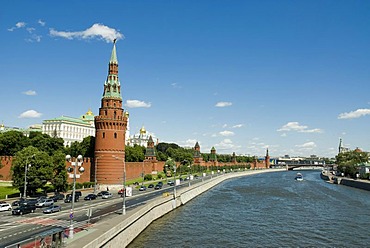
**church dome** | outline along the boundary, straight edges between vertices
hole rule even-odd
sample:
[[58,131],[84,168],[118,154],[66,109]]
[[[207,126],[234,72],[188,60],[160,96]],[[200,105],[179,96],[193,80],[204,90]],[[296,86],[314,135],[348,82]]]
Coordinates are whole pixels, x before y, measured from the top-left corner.
[[140,134],[145,134],[146,132],[146,130],[144,126],[140,129]]

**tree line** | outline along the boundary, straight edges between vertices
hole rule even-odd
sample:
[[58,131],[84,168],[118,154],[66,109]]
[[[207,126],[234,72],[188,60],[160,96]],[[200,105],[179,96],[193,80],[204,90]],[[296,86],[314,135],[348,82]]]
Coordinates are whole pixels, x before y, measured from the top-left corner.
[[[54,137],[38,132],[30,132],[29,136],[25,136],[21,131],[11,130],[11,131],[0,133],[0,156],[14,156],[11,170],[12,174],[13,185],[23,192],[26,166],[27,166],[27,195],[34,193],[40,188],[46,188],[47,183],[50,183],[56,191],[65,191],[69,188],[67,180],[68,176],[65,166],[65,159],[66,153],[76,158],[79,154],[80,156],[94,158],[95,137],[90,136],[85,138],[80,142],[74,142],[68,147],[64,147],[64,141],[62,138]],[[166,161],[170,158],[176,162],[193,161],[194,149],[181,147],[173,143],[159,143],[155,148],[158,161]],[[126,162],[141,162],[145,160],[146,147],[135,145],[132,147],[127,145],[125,149]],[[232,162],[232,155],[226,154],[218,154],[216,159],[220,162]],[[244,162],[248,163],[253,162],[254,157],[240,156],[236,157],[237,162]],[[210,153],[203,153],[202,156],[205,162],[210,160]],[[182,169],[186,171],[186,166]]]

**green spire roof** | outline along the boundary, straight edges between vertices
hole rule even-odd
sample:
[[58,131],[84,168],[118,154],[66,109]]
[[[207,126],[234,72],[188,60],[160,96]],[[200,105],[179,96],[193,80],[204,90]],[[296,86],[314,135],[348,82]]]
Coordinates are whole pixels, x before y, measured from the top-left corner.
[[122,100],[121,92],[121,88],[118,75],[118,62],[116,52],[116,40],[115,38],[113,45],[113,47],[109,64],[109,69],[107,79],[104,84],[104,89],[103,98],[117,98]]
[[118,62],[116,54],[116,48],[115,43],[116,45],[116,39],[115,38],[113,42],[114,42],[112,51],[111,56],[110,63],[114,63],[118,64]]

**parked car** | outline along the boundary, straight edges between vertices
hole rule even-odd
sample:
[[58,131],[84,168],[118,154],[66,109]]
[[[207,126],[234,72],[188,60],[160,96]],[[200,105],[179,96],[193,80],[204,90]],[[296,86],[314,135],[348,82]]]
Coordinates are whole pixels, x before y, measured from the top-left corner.
[[85,199],[83,200],[94,200],[98,197],[94,194],[89,194],[83,198]]
[[149,183],[148,188],[154,188],[154,184],[150,184]]
[[12,210],[12,208],[11,204],[7,203],[4,203],[0,204],[0,211],[8,211]]
[[163,182],[161,181],[156,184],[158,185],[163,186]]
[[55,195],[50,197],[50,199],[53,199],[55,203],[56,202],[59,200],[63,200],[65,196],[63,195],[65,194],[58,193],[56,194]]
[[82,196],[82,192],[80,191],[75,191],[75,195],[79,195],[77,196],[81,198]]
[[43,211],[43,213],[47,214],[48,213],[52,213],[61,211],[61,206],[53,205],[51,206],[50,206]]
[[170,186],[174,186],[174,182],[172,181],[168,181],[167,185],[168,184]]
[[146,186],[145,185],[141,185],[139,189],[139,191],[145,191],[146,190]]
[[[64,202],[67,203],[73,202],[72,201],[72,194],[67,194],[65,199]],[[75,195],[75,200],[73,201],[78,202],[79,200],[79,196],[77,195]]]
[[102,199],[106,199],[111,198],[113,197],[112,193],[108,192],[107,192],[103,194],[102,195]]
[[12,210],[12,215],[22,215],[28,213],[32,213],[36,210],[36,206],[32,205],[20,205],[20,206]]
[[108,191],[101,191],[96,195],[101,197],[103,194],[108,193],[110,192]]
[[46,200],[42,200],[36,203],[35,206],[38,207],[46,207],[50,206],[54,204],[54,200],[52,199],[44,199]]
[[161,189],[162,187],[162,185],[161,184],[157,184],[154,189],[157,190],[157,189]]
[[12,205],[13,206],[19,206],[24,202],[27,200],[23,198],[20,198],[20,199],[13,202]]

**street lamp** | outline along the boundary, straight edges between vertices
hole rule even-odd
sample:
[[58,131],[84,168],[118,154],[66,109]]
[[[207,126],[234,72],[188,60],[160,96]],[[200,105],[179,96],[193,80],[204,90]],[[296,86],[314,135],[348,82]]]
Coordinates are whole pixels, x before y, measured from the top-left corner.
[[175,163],[173,167],[174,171],[174,195],[175,207],[176,205],[176,168],[177,170],[176,165]]
[[123,194],[122,198],[123,196],[122,211],[122,215],[126,215],[126,173],[125,158],[123,157],[124,158],[120,158],[116,156],[111,156],[118,160],[122,159],[123,164],[124,166],[123,183]]
[[28,164],[28,160],[29,158],[33,158],[35,155],[34,153],[33,155],[26,158],[25,173],[24,188],[23,198],[26,199],[27,195],[26,193],[27,187],[27,174],[28,170],[31,166],[31,164]]
[[75,196],[76,186],[76,176],[77,166],[80,173],[83,173],[85,169],[82,166],[83,161],[83,157],[82,155],[78,155],[77,159],[73,162],[72,163],[72,159],[71,155],[66,155],[66,157],[65,157],[67,162],[70,162],[72,167],[69,167],[67,170],[70,174],[73,170],[73,188],[71,204],[70,219],[70,225],[69,238],[71,238],[72,239],[74,235],[74,229],[73,225],[74,211]]
[[95,162],[94,175],[94,194],[96,194],[97,188],[97,171],[98,159],[99,159],[104,156],[98,156],[95,158]]

